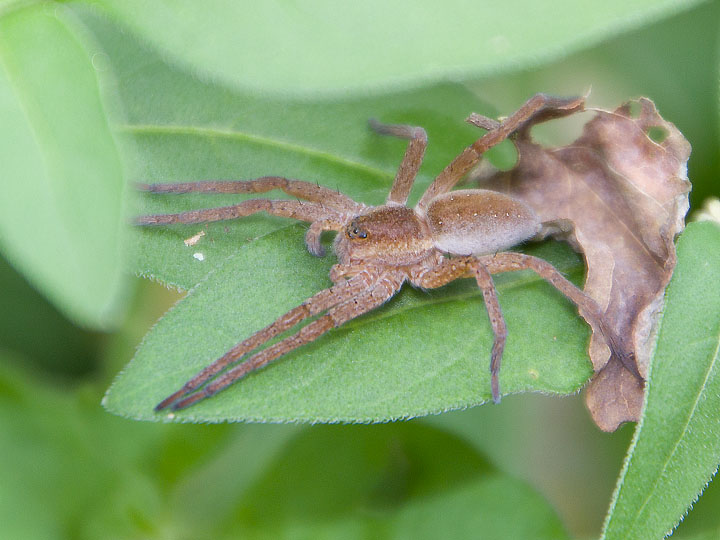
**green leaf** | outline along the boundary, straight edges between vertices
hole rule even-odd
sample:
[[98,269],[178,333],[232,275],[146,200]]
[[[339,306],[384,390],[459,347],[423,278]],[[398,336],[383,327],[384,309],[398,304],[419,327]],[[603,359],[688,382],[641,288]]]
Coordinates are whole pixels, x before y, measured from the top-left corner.
[[137,0],[95,0],[101,5],[185,68],[239,87],[284,94],[327,95],[415,85],[445,79],[477,78],[484,75],[536,65],[692,6],[695,1],[616,0],[588,5],[570,0],[545,4],[523,0],[488,2],[447,1],[442,4],[406,0],[389,3],[376,0],[353,4],[319,0],[303,3],[301,7],[281,2],[248,3],[217,0],[200,4],[192,1],[174,2],[172,6],[157,2],[150,3]]
[[77,323],[95,328],[105,328],[117,321],[123,291],[121,247],[123,172],[117,144],[109,127],[97,74],[87,48],[78,36],[83,35],[82,27],[61,5],[19,3],[0,10],[0,109],[2,113],[2,133],[0,137],[0,160],[3,177],[3,193],[0,199],[0,247],[7,258],[28,280]]
[[[150,109],[141,117],[133,118],[125,130],[136,142],[139,153],[137,177],[152,182],[193,180],[214,178],[247,179],[272,174],[308,180],[333,188],[368,204],[378,204],[384,201],[404,151],[404,143],[374,135],[367,129],[367,119],[376,116],[391,122],[422,122],[434,140],[415,190],[416,196],[445,165],[446,160],[479,135],[476,130],[462,124],[461,120],[469,109],[478,108],[478,100],[459,87],[439,87],[416,93],[405,93],[372,100],[316,105],[269,100],[246,94],[224,95],[213,87],[204,89],[206,101],[202,118],[165,116],[152,108],[152,103],[139,102]],[[291,220],[260,215],[224,223],[136,230],[134,267],[142,274],[188,290],[237,248],[261,236],[292,224]],[[187,195],[165,196],[151,195],[140,198],[137,209],[141,214],[177,212],[194,208],[235,204],[251,196]],[[174,95],[167,80],[163,80],[162,66],[157,66],[156,89],[179,110],[197,106],[192,86]],[[239,115],[232,125],[217,127],[214,122],[223,122],[228,106]],[[202,230],[206,234],[192,249],[182,242]],[[281,193],[271,193],[270,198],[287,198]]]
[[619,481],[606,523],[603,538],[658,538],[670,533],[711,479],[720,462],[720,367],[718,352],[720,345],[720,249],[720,228],[714,223],[690,224],[678,243],[678,265],[667,293],[667,302],[649,378],[644,412]]

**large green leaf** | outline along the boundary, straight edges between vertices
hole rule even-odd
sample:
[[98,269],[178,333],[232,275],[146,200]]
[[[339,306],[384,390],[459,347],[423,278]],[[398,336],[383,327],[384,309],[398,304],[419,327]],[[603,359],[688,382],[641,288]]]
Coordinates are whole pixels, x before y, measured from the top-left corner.
[[[172,83],[189,81],[155,64],[156,75],[149,75],[156,84],[151,95],[161,91],[174,111],[200,106],[199,98],[205,103],[201,116],[188,115],[180,118],[135,95],[126,98],[137,107],[141,103],[148,111],[134,113],[125,129],[136,141],[139,152],[137,177],[152,181],[178,181],[214,178],[245,179],[272,174],[304,179],[334,188],[363,202],[377,204],[384,201],[404,151],[403,142],[382,138],[369,132],[366,124],[368,118],[375,116],[394,122],[421,122],[428,129],[432,142],[415,194],[429,183],[431,176],[442,170],[447,160],[477,136],[477,131],[461,123],[468,110],[480,107],[476,98],[458,86],[438,87],[419,92],[342,103],[310,105],[264,99],[248,94],[228,94],[212,87],[179,86]],[[260,236],[289,225],[292,221],[263,215],[228,223],[136,230],[136,267],[139,272],[187,289],[240,246]],[[202,207],[234,204],[249,196],[142,196],[138,205],[139,213],[167,213]],[[206,236],[193,248],[185,247],[183,240],[205,229]],[[232,120],[227,118],[228,108],[237,114]],[[283,198],[282,194],[272,193],[270,197]],[[194,255],[202,253],[202,264]]]
[[[462,123],[462,119],[471,109],[486,109],[477,99],[459,86],[446,86],[364,100],[313,105],[264,99],[250,94],[230,94],[217,88],[198,85],[156,63],[147,77],[156,84],[149,90],[147,79],[138,90],[130,79],[126,98],[134,109],[125,131],[136,141],[139,154],[136,177],[154,182],[193,180],[214,178],[247,179],[272,174],[308,180],[336,189],[362,202],[376,205],[384,201],[404,151],[404,142],[374,136],[367,128],[367,119],[375,116],[390,122],[420,122],[428,131],[432,142],[414,192],[416,197],[449,160],[478,135],[478,131]],[[136,230],[134,267],[141,273],[187,289],[240,246],[260,236],[289,225],[291,221],[262,215],[228,223]],[[232,204],[249,197],[206,195],[160,196],[143,196],[138,202],[138,213],[170,213],[194,208]],[[206,236],[193,248],[185,247],[183,240],[205,229]],[[153,96],[162,93],[165,106],[155,108],[155,102],[135,93],[141,91]],[[198,263],[195,253],[202,253],[202,263]],[[185,111],[183,118],[170,111]],[[234,111],[236,116],[228,118],[228,110]],[[270,197],[283,198],[282,194],[273,193]]]
[[76,322],[101,329],[116,321],[121,300],[123,263],[121,249],[123,173],[117,145],[109,126],[97,74],[89,51],[79,37],[84,30],[60,5],[50,12],[45,4],[19,3],[0,9],[0,109],[2,113],[2,131],[0,135],[0,157],[3,192],[0,198],[0,248],[8,259],[35,286]]
[[660,538],[672,530],[715,473],[720,462],[720,368],[718,352],[720,348],[720,230],[715,223],[690,224],[680,239],[678,246],[679,262],[667,294],[667,303],[660,330],[656,353],[652,363],[644,413],[618,484],[604,531],[604,538]]
[[304,1],[301,6],[283,2],[236,2],[225,0],[199,3],[187,0],[170,4],[137,0],[95,0],[170,57],[178,60],[188,69],[240,87],[285,94],[299,93],[314,97],[321,93],[349,93],[401,85],[405,87],[443,78],[469,78],[535,65],[541,61],[558,57],[626,30],[694,5],[695,1],[617,0],[589,4],[568,0],[546,4],[526,0],[470,2],[462,0],[449,0],[440,5],[431,1],[404,0],[389,3],[375,0],[352,4],[327,0]]

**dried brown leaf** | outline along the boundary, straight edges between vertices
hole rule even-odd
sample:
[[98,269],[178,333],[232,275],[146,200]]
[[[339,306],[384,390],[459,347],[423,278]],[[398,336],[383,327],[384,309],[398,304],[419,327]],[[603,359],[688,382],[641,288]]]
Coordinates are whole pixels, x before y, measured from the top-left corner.
[[[658,314],[662,307],[664,291],[676,262],[674,238],[683,230],[690,186],[685,170],[691,147],[675,126],[661,118],[651,100],[642,98],[622,106],[613,112],[599,111],[585,126],[581,137],[565,147],[546,149],[531,141],[528,124],[514,139],[520,157],[516,168],[481,180],[485,187],[508,193],[528,203],[545,223],[543,234],[567,241],[584,255],[588,270],[584,289],[605,311],[607,322],[623,338],[630,341],[640,373],[645,376],[653,346]],[[586,401],[595,423],[603,430],[614,431],[622,422],[639,420],[643,399],[643,383],[613,356],[600,335],[592,335],[590,346],[590,356],[596,373],[587,388]]]

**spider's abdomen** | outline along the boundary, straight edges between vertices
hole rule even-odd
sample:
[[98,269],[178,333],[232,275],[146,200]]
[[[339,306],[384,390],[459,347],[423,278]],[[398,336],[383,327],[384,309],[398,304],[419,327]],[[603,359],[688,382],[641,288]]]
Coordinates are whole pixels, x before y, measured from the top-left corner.
[[540,222],[532,209],[516,199],[497,192],[486,190],[460,190],[447,193],[432,200],[427,209],[426,216],[434,241],[435,247],[444,252],[457,255],[474,255],[490,253],[504,250],[534,236],[540,229]]

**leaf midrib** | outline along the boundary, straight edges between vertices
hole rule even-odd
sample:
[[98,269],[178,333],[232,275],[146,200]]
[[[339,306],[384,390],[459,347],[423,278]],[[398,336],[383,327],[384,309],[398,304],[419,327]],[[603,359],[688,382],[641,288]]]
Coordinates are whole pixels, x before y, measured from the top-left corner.
[[272,147],[286,152],[315,157],[354,170],[360,171],[384,179],[392,179],[394,174],[375,167],[334,154],[306,146],[275,138],[253,134],[248,132],[214,127],[205,127],[174,124],[126,124],[119,126],[120,130],[136,134],[183,135],[195,135],[199,136],[235,139]]

